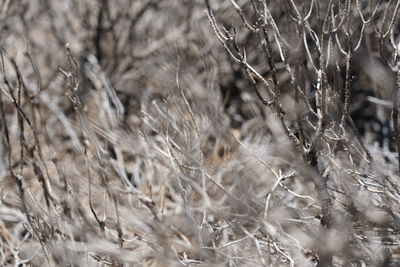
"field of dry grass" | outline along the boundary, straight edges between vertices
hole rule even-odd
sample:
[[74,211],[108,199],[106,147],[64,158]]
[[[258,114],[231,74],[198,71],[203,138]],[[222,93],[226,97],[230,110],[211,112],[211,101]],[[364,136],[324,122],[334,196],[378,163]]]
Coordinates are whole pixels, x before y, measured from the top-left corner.
[[400,0],[140,0],[54,0],[20,1],[0,0],[0,266],[361,266],[400,266],[400,160],[399,107],[400,85]]

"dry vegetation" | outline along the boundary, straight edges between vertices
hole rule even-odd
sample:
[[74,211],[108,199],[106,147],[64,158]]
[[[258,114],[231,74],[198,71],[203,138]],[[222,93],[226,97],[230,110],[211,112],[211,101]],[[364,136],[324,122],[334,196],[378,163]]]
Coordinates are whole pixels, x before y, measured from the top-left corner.
[[398,266],[400,258],[399,118],[400,76],[400,0],[144,0],[140,1],[120,0],[24,0],[18,1],[0,0],[0,131],[0,266],[391,266]]

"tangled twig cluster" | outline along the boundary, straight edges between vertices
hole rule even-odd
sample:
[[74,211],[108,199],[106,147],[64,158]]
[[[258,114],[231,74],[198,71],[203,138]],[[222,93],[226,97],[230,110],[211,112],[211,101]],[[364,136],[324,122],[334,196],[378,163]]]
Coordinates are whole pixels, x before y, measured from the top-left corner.
[[400,201],[399,175],[400,159],[399,106],[400,79],[399,10],[400,0],[315,0],[307,1],[287,0],[161,1],[97,0],[11,1],[0,1],[0,77],[0,129],[2,133],[0,148],[0,259],[1,266],[281,266],[394,266],[399,259]]

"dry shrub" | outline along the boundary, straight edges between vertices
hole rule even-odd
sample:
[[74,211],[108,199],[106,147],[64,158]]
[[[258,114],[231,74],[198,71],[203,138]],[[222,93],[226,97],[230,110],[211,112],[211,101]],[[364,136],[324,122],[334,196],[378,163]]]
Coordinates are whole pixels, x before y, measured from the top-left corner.
[[0,148],[0,265],[5,266],[190,266],[395,266],[399,255],[398,245],[400,191],[398,187],[400,142],[398,122],[398,98],[400,82],[398,32],[400,1],[335,0],[317,1],[276,0],[184,1],[73,0],[11,1],[0,1],[1,38],[0,125],[3,137]]

